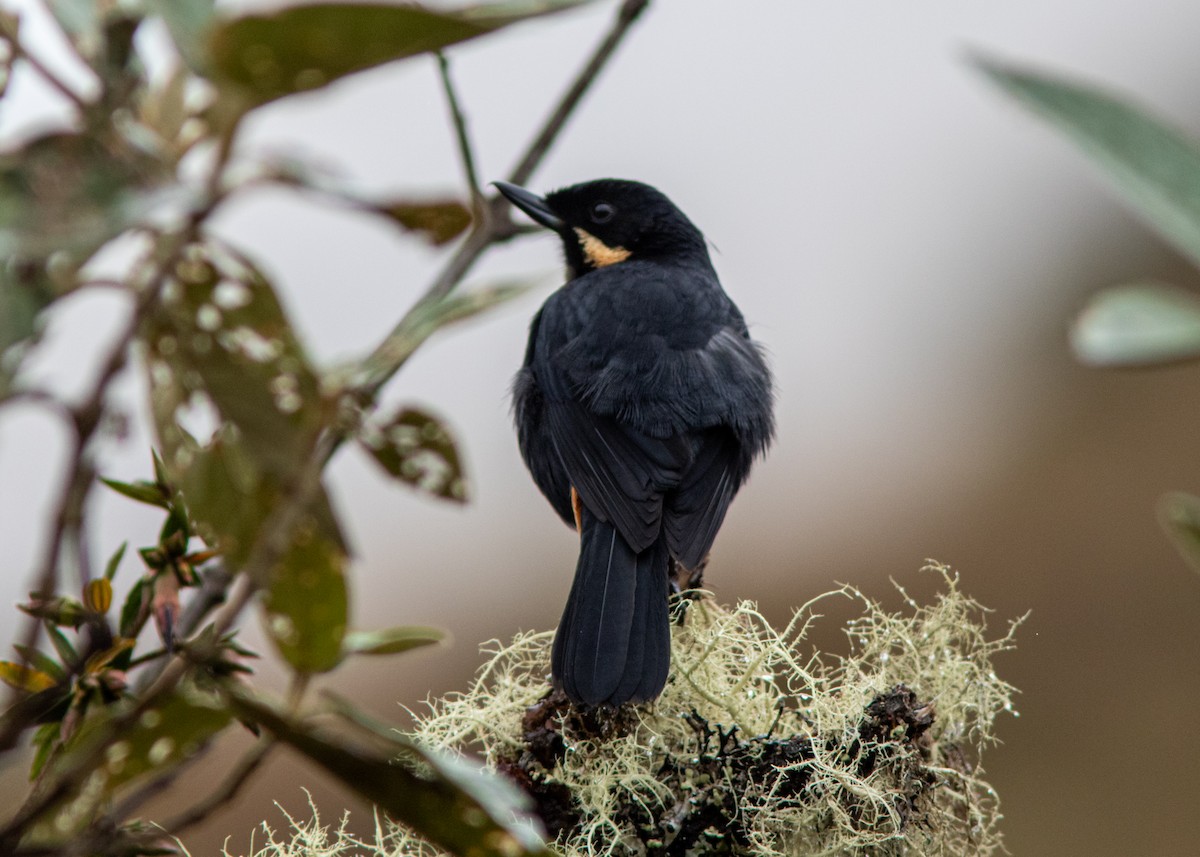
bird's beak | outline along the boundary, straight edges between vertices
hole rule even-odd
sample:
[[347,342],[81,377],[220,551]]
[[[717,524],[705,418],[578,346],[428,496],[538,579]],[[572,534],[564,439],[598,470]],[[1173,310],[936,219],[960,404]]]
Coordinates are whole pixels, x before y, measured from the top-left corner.
[[555,231],[560,231],[566,228],[566,223],[551,210],[544,198],[516,185],[501,181],[497,181],[492,184],[514,205],[538,223]]

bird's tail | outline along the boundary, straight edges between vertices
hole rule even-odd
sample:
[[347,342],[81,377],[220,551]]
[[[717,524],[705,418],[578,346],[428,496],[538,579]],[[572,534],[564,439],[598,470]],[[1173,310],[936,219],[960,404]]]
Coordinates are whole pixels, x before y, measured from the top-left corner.
[[574,702],[592,705],[647,701],[657,697],[665,685],[670,663],[670,626],[668,612],[668,555],[665,539],[661,537],[649,549],[635,554],[611,523],[601,521],[585,509],[583,513],[580,553],[572,588],[553,644],[552,670],[555,682]]

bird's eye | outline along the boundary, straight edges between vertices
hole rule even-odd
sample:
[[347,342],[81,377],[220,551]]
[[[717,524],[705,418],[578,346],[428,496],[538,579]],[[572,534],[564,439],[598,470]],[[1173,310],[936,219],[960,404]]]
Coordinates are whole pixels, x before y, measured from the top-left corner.
[[601,224],[609,222],[616,215],[616,209],[611,205],[605,202],[598,202],[591,207],[590,214],[590,218],[594,223]]

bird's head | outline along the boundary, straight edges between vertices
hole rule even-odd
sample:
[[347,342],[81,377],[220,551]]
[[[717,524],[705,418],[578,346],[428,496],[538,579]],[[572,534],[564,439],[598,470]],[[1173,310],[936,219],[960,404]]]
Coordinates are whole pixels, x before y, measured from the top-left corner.
[[574,276],[631,259],[658,259],[694,255],[707,259],[707,250],[702,233],[663,193],[648,185],[628,180],[602,179],[562,188],[543,197],[505,181],[494,183],[500,192],[535,221],[559,234],[563,241],[568,264]]

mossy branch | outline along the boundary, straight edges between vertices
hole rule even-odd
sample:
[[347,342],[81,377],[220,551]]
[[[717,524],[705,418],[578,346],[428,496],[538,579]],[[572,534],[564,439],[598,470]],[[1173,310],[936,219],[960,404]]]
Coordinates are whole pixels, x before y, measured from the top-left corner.
[[[750,601],[728,609],[705,597],[673,631],[673,677],[653,707],[577,711],[546,685],[552,634],[520,633],[509,645],[486,644],[486,661],[467,691],[430,702],[430,713],[418,718],[413,737],[439,748],[481,755],[487,767],[504,772],[524,788],[564,857],[727,854],[760,857],[791,855],[988,855],[1001,851],[998,799],[981,774],[980,755],[994,740],[995,718],[1012,707],[1014,688],[996,676],[993,658],[1012,647],[1019,618],[998,634],[988,631],[987,610],[960,590],[957,575],[942,565],[929,566],[945,586],[929,605],[905,597],[905,612],[890,612],[851,585],[828,594],[857,600],[863,612],[846,625],[849,652],[836,656],[813,651],[805,642],[819,598],[802,607],[782,631],[773,627]],[[336,851],[342,839],[314,825],[293,823],[293,838],[275,838],[254,857],[288,857]],[[355,843],[377,857],[434,857],[440,852],[400,827],[384,823],[373,843]]]

